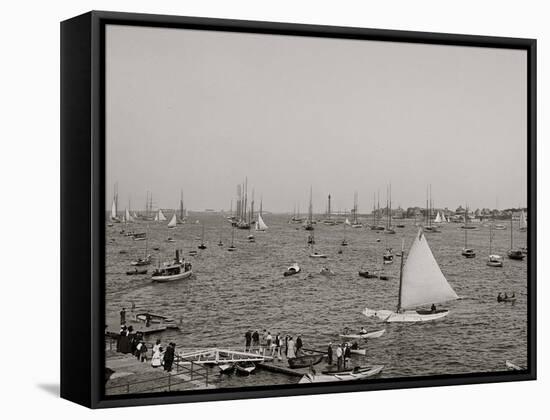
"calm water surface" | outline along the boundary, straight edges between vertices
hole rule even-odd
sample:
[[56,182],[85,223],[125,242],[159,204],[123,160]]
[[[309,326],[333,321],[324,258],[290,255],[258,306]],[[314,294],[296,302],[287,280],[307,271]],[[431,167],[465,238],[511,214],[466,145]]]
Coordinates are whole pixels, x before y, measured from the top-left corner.
[[[138,222],[128,226],[128,230],[143,231],[148,228],[149,236],[148,247],[155,259],[149,273],[157,262],[172,259],[176,248],[183,249],[185,257],[192,262],[194,275],[191,279],[165,284],[153,284],[149,276],[126,276],[130,261],[144,255],[146,242],[133,240],[119,233],[122,225],[107,226],[106,305],[108,317],[135,302],[136,310],[147,310],[169,316],[183,323],[180,331],[168,331],[161,336],[163,341],[175,341],[179,347],[238,347],[244,344],[244,334],[247,329],[269,330],[272,334],[301,334],[306,348],[325,349],[328,342],[336,342],[344,326],[356,331],[363,325],[369,330],[386,328],[386,335],[367,343],[367,357],[359,357],[356,364],[384,364],[383,378],[498,371],[505,370],[504,361],[509,359],[522,366],[527,366],[527,261],[504,260],[504,268],[486,267],[489,243],[489,228],[481,224],[477,230],[468,232],[468,245],[478,250],[476,259],[464,259],[460,254],[464,241],[464,231],[456,224],[443,225],[442,233],[426,234],[430,247],[444,274],[461,299],[444,305],[452,312],[440,321],[414,324],[384,324],[380,321],[366,318],[361,312],[366,306],[373,309],[394,309],[397,303],[399,260],[384,269],[393,277],[387,282],[362,278],[357,275],[359,268],[379,269],[386,244],[399,250],[403,238],[407,250],[417,230],[411,220],[393,236],[365,229],[346,228],[345,233],[350,246],[343,247],[343,254],[337,254],[344,232],[343,226],[316,225],[316,250],[328,255],[328,260],[310,259],[306,244],[307,232],[297,225],[287,223],[288,216],[264,215],[269,231],[255,233],[256,243],[249,243],[246,238],[248,231],[235,230],[235,252],[227,252],[231,234],[230,224],[218,214],[197,213],[191,215],[188,223],[173,229],[154,222]],[[225,377],[217,379],[222,387],[296,382],[296,378],[263,372],[247,377]],[[493,252],[505,256],[510,244],[510,226],[505,231],[494,231]],[[195,220],[205,224],[205,241],[208,248],[193,258],[186,255],[200,244],[201,227]],[[496,303],[497,292],[515,292],[517,299],[515,305]],[[285,278],[282,274],[294,261],[299,263],[303,273]],[[526,233],[514,229],[514,243],[518,246],[526,246]],[[330,278],[317,273],[325,265],[337,274]],[[177,243],[166,243],[170,235]],[[221,236],[224,247],[216,246]],[[154,246],[160,247],[160,251],[151,251]]]

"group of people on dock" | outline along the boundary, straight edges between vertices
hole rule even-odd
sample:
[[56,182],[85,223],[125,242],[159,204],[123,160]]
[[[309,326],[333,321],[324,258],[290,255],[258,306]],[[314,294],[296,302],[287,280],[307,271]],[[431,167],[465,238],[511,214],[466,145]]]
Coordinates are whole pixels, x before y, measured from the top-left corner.
[[303,350],[303,339],[299,333],[296,337],[296,341],[292,335],[271,334],[271,332],[264,329],[262,335],[259,334],[258,330],[247,330],[245,334],[245,352],[251,352],[260,353],[282,360],[283,353],[288,360],[300,356]]
[[332,342],[329,342],[327,349],[327,361],[328,365],[332,365],[335,357],[338,370],[346,369],[349,362],[351,358],[351,350],[353,345],[357,346],[357,343],[351,344],[350,343],[338,344],[334,351]]

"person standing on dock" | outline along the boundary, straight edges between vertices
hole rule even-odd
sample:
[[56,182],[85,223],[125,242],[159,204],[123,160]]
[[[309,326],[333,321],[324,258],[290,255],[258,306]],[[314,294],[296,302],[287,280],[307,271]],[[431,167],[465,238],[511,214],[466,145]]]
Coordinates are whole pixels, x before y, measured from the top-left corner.
[[287,345],[287,358],[290,359],[294,358],[296,357],[295,348],[295,344],[292,337],[291,336],[288,340]]
[[328,345],[327,351],[328,359],[328,365],[332,365],[333,359],[333,353],[332,344],[331,341]]
[[337,362],[338,371],[342,370],[343,353],[342,348],[340,344],[338,344],[338,346],[336,350]]
[[297,336],[296,345],[296,355],[298,356],[303,346],[301,335],[299,335]]
[[171,372],[175,354],[175,345],[174,343],[170,343],[167,348],[164,354],[164,370],[168,372]]
[[124,306],[120,312],[120,323],[121,325],[125,325],[126,323],[126,311]]
[[344,369],[346,369],[347,365],[351,358],[351,350],[348,342],[345,344],[344,353]]
[[252,337],[251,332],[252,331],[248,330],[247,331],[245,334],[245,350],[247,353],[250,349]]
[[271,335],[270,332],[268,332],[265,338],[265,347],[268,352],[269,350],[272,357],[273,355],[273,351],[272,342],[273,340]]
[[161,366],[162,362],[161,361],[162,349],[161,344],[161,340],[157,338],[155,346],[154,345],[152,350],[153,354],[151,363],[152,367],[156,368]]
[[260,338],[259,334],[257,330],[256,329],[252,335],[252,345],[253,351],[257,351],[256,352],[259,350],[260,342]]

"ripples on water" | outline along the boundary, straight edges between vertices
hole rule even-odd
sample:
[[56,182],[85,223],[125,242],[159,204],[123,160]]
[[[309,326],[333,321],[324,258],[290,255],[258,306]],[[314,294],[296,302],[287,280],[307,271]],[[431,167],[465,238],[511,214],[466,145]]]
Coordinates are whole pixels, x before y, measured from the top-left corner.
[[[360,312],[366,307],[377,309],[394,309],[397,303],[399,260],[384,269],[393,277],[387,282],[358,277],[360,267],[371,269],[379,268],[386,243],[395,250],[400,249],[404,237],[406,250],[417,231],[411,220],[393,236],[365,229],[345,228],[349,246],[343,248],[343,254],[337,254],[344,233],[343,226],[316,225],[316,250],[330,256],[327,260],[309,258],[306,243],[307,232],[297,225],[287,223],[287,216],[267,214],[264,218],[270,229],[265,232],[254,232],[256,243],[246,241],[247,231],[235,229],[236,252],[227,252],[232,228],[219,214],[196,214],[191,220],[204,222],[207,248],[194,257],[186,256],[191,249],[196,250],[200,242],[201,226],[192,222],[169,230],[165,224],[139,222],[128,226],[128,230],[144,231],[149,225],[149,249],[155,259],[148,276],[125,276],[130,261],[144,255],[145,244],[119,234],[122,225],[107,227],[106,290],[106,309],[108,314],[118,313],[123,306],[127,308],[134,302],[137,310],[147,310],[169,316],[182,322],[181,330],[164,332],[162,341],[175,341],[179,347],[242,347],[246,329],[293,335],[301,334],[306,348],[325,349],[328,342],[336,342],[344,326],[356,331],[363,325],[369,330],[386,328],[386,335],[368,342],[366,358],[359,357],[358,364],[384,364],[383,377],[504,371],[504,360],[509,359],[522,366],[527,366],[527,261],[504,260],[504,268],[486,267],[489,234],[487,226],[468,232],[468,245],[477,249],[477,258],[465,259],[460,255],[465,235],[456,223],[444,225],[441,233],[426,234],[433,253],[448,281],[463,299],[443,305],[452,311],[446,318],[433,322],[413,324],[386,324],[364,317]],[[185,257],[193,263],[194,276],[190,279],[166,284],[151,284],[150,274],[157,260],[172,259],[176,248],[183,248]],[[262,372],[247,378],[222,377],[218,380],[222,386],[237,386],[296,382],[296,378]],[[505,256],[509,246],[510,230],[494,231],[493,252]],[[495,302],[498,292],[515,292],[517,299],[515,305]],[[303,268],[300,274],[286,278],[281,274],[295,261]],[[526,246],[526,233],[514,230],[514,244]],[[317,274],[325,264],[337,274],[333,278]],[[176,239],[176,243],[164,242],[170,236]],[[216,246],[221,234],[224,247]],[[152,246],[160,246],[160,251],[151,251]]]

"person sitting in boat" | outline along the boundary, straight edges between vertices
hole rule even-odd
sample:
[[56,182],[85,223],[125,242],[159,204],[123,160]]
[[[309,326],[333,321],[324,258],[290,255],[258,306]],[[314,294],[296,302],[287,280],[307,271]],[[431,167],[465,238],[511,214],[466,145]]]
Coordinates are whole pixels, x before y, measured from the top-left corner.
[[431,312],[434,313],[437,311],[436,305],[434,304],[432,304],[431,307]]
[[500,292],[499,294],[498,292],[497,301],[497,302],[501,302],[503,299]]
[[358,341],[354,341],[351,346],[351,349],[354,350],[358,349],[359,347],[358,343],[356,342]]
[[367,334],[367,331],[363,326],[360,331],[360,334]]

